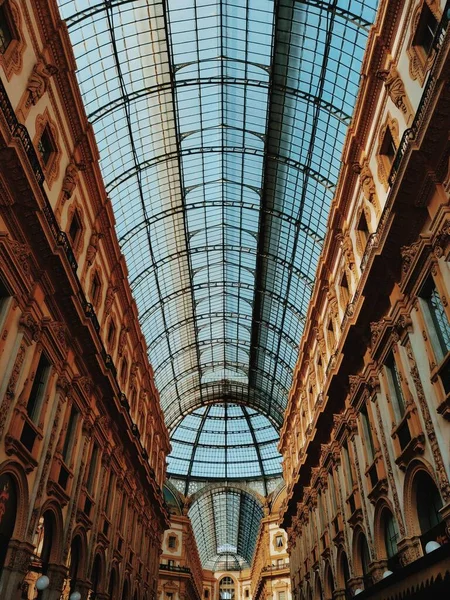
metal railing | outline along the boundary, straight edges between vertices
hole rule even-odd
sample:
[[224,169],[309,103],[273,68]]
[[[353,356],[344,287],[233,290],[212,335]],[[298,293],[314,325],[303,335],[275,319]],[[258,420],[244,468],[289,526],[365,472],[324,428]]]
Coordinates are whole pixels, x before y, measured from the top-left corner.
[[170,571],[175,572],[179,572],[191,574],[191,572],[190,568],[182,566],[163,564],[162,562],[159,567],[161,571],[162,570]]
[[[41,167],[39,159],[27,129],[23,124],[19,123],[2,80],[0,78],[0,108],[12,136],[20,141],[30,164],[37,182],[39,184],[44,201],[42,211],[49,226],[54,239],[57,245],[62,248],[76,281],[78,289],[78,297],[83,308],[84,313],[90,320],[96,333],[102,349],[101,355],[107,369],[111,371],[119,391],[118,397],[125,396],[120,391],[120,387],[117,381],[117,371],[111,356],[107,353],[100,335],[100,325],[93,305],[87,301],[84,292],[77,274],[78,266],[74,253],[67,234],[60,228],[44,188],[45,175]],[[148,454],[139,441],[140,438],[137,425],[133,423],[133,434],[141,448],[141,454],[148,460]],[[154,478],[155,472],[151,466],[150,473]],[[129,413],[129,406],[127,402],[127,412]]]
[[[392,186],[396,179],[401,162],[411,141],[415,139],[423,118],[436,83],[435,77],[431,74],[428,79],[425,87],[411,127],[405,130],[404,132],[393,162],[388,179],[389,186]],[[442,46],[448,25],[450,16],[450,0],[447,0],[445,9],[434,38],[431,51],[437,55]]]

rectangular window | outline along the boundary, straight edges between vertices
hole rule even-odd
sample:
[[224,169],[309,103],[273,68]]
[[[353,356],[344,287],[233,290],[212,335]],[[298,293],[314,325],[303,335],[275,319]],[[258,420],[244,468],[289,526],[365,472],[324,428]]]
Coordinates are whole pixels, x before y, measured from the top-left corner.
[[174,567],[175,565],[175,563],[173,559],[169,559],[167,562],[168,566],[170,567]]
[[66,465],[69,466],[74,445],[75,441],[75,436],[78,418],[79,414],[76,408],[72,406],[71,410],[65,439],[62,454],[63,460]]
[[7,10],[6,1],[0,7],[0,54],[4,54],[9,46],[12,40],[14,39],[13,30],[11,26],[10,21],[9,15]]
[[80,218],[77,210],[75,210],[72,217],[69,229],[68,234],[73,245],[77,243],[82,227]]
[[340,293],[342,305],[344,308],[348,305],[350,295],[348,282],[346,274],[344,273],[341,280],[340,287]]
[[286,595],[285,592],[286,591],[280,591],[278,594],[278,600],[285,600]]
[[98,445],[94,444],[92,452],[90,461],[87,481],[86,485],[87,489],[92,497],[94,489],[95,482],[95,478],[97,473],[98,451],[99,453]]
[[174,536],[170,535],[168,538],[168,547],[172,549],[176,547],[176,536]]
[[3,283],[0,278],[0,329],[2,329],[5,320],[8,312],[8,308],[10,304],[11,296],[7,288]]
[[440,297],[435,284],[433,278],[429,277],[422,289],[420,294],[427,324],[429,330],[431,342],[438,362],[441,362],[442,360],[450,350],[450,324]]
[[364,211],[361,214],[357,227],[357,230],[361,244],[362,248],[365,249],[370,235],[369,229]]
[[401,383],[400,374],[397,367],[393,354],[391,353],[386,361],[385,365],[394,413],[397,423],[402,419],[405,413],[405,401]]
[[101,285],[100,279],[98,273],[95,273],[94,277],[92,279],[90,293],[91,303],[96,304],[99,298]]
[[432,49],[434,38],[438,28],[438,22],[429,7],[426,1],[424,1],[416,32],[414,38],[413,45],[421,47],[425,54],[428,56]]
[[276,538],[276,547],[278,548],[282,548],[284,544],[283,543],[283,536],[281,535],[277,535]]
[[319,493],[318,498],[319,515],[320,527],[320,532],[324,532],[323,531],[325,527],[325,515],[323,502],[323,498],[321,493]]
[[41,354],[36,370],[27,405],[27,413],[30,419],[36,424],[39,422],[40,413],[50,372],[51,365],[44,354]]
[[362,427],[365,441],[365,445],[367,453],[368,463],[371,464],[374,459],[375,451],[372,433],[367,407],[364,403],[361,408],[361,415]]
[[336,493],[333,475],[330,471],[328,474],[329,493],[331,500],[331,506],[333,515],[337,514],[337,506]]
[[344,474],[346,479],[347,487],[347,493],[350,494],[353,489],[353,475],[350,460],[348,447],[346,443],[342,447],[343,454],[344,460],[343,464],[344,470]]
[[126,498],[124,493],[122,497],[121,508],[119,523],[119,528],[122,533],[123,533],[125,520],[126,512]]
[[395,159],[395,157],[397,150],[391,131],[389,127],[387,127],[380,150],[380,154],[384,156],[388,163],[390,167]]
[[43,131],[38,144],[38,150],[45,167],[48,164],[51,156],[54,151],[54,146],[52,138],[48,126],[46,126]]
[[113,488],[115,479],[114,474],[112,471],[110,473],[107,492],[105,503],[105,511],[108,516],[110,516],[111,512],[111,508],[113,499]]

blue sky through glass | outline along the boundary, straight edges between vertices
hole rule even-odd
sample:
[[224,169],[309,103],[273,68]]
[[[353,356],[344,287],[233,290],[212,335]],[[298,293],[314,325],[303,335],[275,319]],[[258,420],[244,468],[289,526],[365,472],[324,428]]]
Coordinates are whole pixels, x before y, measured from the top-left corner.
[[[100,164],[116,218],[119,241],[127,262],[129,275],[168,427],[173,429],[181,419],[203,404],[238,401],[265,414],[277,428],[281,425],[327,223],[328,213],[338,179],[343,144],[358,93],[360,68],[370,26],[375,16],[376,1],[262,0],[59,0],[62,16],[66,19],[77,63],[77,75],[89,120],[93,125],[100,154]],[[178,459],[174,454],[170,462],[174,469]]]

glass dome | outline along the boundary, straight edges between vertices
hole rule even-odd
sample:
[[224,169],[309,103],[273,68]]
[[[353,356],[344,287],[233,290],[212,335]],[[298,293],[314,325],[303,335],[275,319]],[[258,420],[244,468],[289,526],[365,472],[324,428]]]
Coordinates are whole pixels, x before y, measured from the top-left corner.
[[251,408],[235,404],[221,403],[201,407],[184,417],[171,436],[172,451],[168,459],[168,474],[190,478],[209,479],[242,479],[278,476],[281,472],[281,456],[277,451],[278,434],[271,422],[262,414]]

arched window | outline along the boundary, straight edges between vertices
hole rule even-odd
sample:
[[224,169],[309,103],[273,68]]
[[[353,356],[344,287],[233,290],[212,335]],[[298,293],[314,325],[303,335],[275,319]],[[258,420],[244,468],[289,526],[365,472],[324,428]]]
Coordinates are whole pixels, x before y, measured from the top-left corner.
[[115,600],[116,598],[116,583],[117,579],[116,572],[114,568],[112,568],[109,581],[108,589],[108,593],[110,600]]
[[101,559],[99,554],[97,554],[94,561],[91,574],[91,587],[89,599],[94,600],[97,598],[97,594],[99,590],[99,586],[101,581],[102,571],[102,564]]
[[232,578],[226,576],[221,579],[219,585],[219,600],[235,600],[235,586],[234,582]]
[[399,534],[396,522],[390,510],[386,509],[384,512],[384,517],[383,521],[384,529],[384,537],[386,553],[388,559],[394,558],[397,554],[397,543]]
[[429,475],[425,471],[421,470],[417,474],[415,478],[416,502],[418,519],[421,532],[423,534],[434,528],[441,522],[442,518],[439,512],[443,505],[442,499],[438,489]]
[[340,562],[341,583],[345,590],[345,598],[349,600],[352,596],[350,589],[348,585],[348,582],[350,578],[350,574],[348,560],[345,552],[342,550]]
[[0,574],[2,572],[8,548],[9,543],[13,533],[16,519],[17,505],[17,492],[15,483],[13,477],[7,473],[0,476]]
[[53,513],[50,511],[46,511],[43,516],[40,517],[38,524],[33,543],[34,547],[34,554],[37,559],[37,564],[33,565],[34,570],[38,570],[44,575],[47,571],[52,549],[53,539],[55,528],[55,521]]
[[76,591],[78,591],[76,586],[77,582],[77,578],[79,574],[79,569],[81,557],[81,540],[79,536],[76,536],[73,540],[70,548],[69,565],[70,594]]
[[124,584],[122,595],[122,600],[128,600],[129,598],[129,585],[127,579]]
[[333,596],[333,593],[335,589],[333,574],[329,563],[327,563],[325,569],[325,583],[324,588],[325,586],[325,600],[332,600]]
[[372,584],[372,579],[370,575],[369,566],[371,561],[370,554],[366,537],[363,533],[360,533],[358,540],[358,556],[360,557],[362,574],[365,588]]

